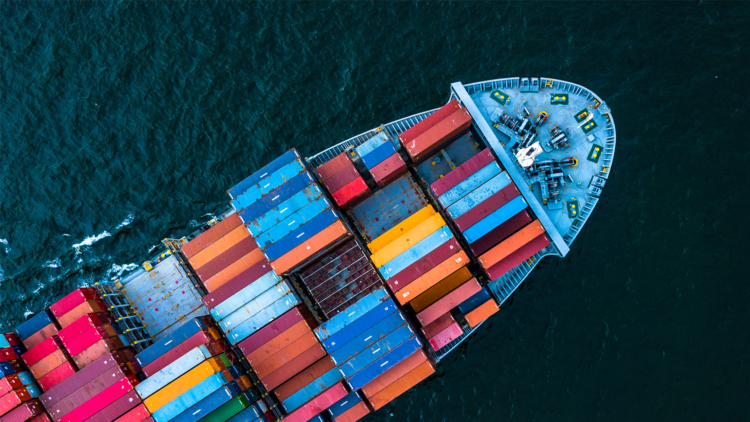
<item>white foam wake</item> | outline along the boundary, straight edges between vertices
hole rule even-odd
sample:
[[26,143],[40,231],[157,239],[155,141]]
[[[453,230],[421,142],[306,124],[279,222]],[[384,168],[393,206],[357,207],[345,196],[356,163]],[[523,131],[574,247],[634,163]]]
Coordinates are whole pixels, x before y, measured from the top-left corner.
[[101,233],[94,236],[90,236],[85,238],[82,242],[72,245],[72,246],[78,253],[82,246],[90,246],[94,243],[98,242],[100,240],[112,236],[107,230]]

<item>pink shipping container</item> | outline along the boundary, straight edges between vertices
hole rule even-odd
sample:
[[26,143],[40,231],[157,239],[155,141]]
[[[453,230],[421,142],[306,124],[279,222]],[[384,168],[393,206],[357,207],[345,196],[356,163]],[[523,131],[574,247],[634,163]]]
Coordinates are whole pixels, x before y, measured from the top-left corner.
[[436,267],[449,258],[462,250],[459,245],[456,239],[452,238],[445,243],[439,246],[413,264],[396,274],[391,276],[386,282],[393,292],[398,291],[432,269]]
[[74,410],[119,381],[132,374],[130,370],[125,367],[118,366],[110,369],[91,380],[80,388],[72,392],[66,397],[54,405],[46,407],[53,419],[58,420]]
[[494,265],[487,271],[491,278],[494,280],[502,276],[513,268],[529,258],[546,247],[549,246],[550,242],[546,235],[541,234],[500,261]]
[[28,392],[25,388],[20,388],[11,391],[0,398],[0,416],[3,416],[22,403],[32,400],[32,398]]
[[14,389],[23,387],[23,383],[20,380],[17,375],[13,374],[14,375],[10,375],[3,377],[5,378],[0,378],[0,397],[1,397],[9,392]]
[[423,327],[434,321],[460,304],[482,289],[481,286],[475,278],[472,278],[416,315]]
[[316,169],[316,172],[321,180],[324,181],[328,179],[352,163],[346,153],[342,153],[332,159]]
[[199,268],[195,270],[202,281],[205,281],[217,274],[221,271],[251,252],[257,249],[257,245],[252,236],[249,236],[231,247]]
[[349,165],[331,177],[324,181],[324,185],[330,193],[336,192],[360,176],[353,164]]
[[430,185],[430,186],[434,193],[438,197],[457,185],[459,183],[478,171],[485,166],[495,160],[489,150],[490,149],[484,149],[474,156]]
[[142,403],[140,398],[137,394],[135,390],[132,390],[86,420],[86,422],[111,422],[130,411],[138,405]]
[[107,353],[120,349],[123,349],[127,347],[118,336],[113,338],[105,338],[98,341],[96,343],[77,355],[72,358],[80,370]]
[[460,109],[460,104],[456,99],[448,103],[433,113],[411,128],[399,135],[399,139],[403,142],[409,141],[419,136],[436,124],[448,117]]
[[517,231],[528,224],[533,220],[527,210],[523,210],[473,243],[470,244],[470,248],[475,255],[479,256]]
[[38,362],[45,357],[57,350],[63,347],[60,339],[56,336],[52,336],[22,355],[23,360],[27,366],[31,366]]
[[346,209],[350,208],[354,206],[371,195],[372,192],[362,177],[359,177],[332,194],[334,200],[341,208]]
[[428,340],[429,343],[433,349],[433,350],[437,351],[439,350],[454,340],[461,336],[463,332],[458,323],[454,323],[439,333]]
[[68,361],[59,366],[37,380],[38,383],[42,391],[48,391],[77,372],[77,368],[72,362]]
[[128,412],[117,419],[116,422],[141,422],[150,417],[150,413],[144,404],[140,403],[134,408]]
[[32,422],[53,422],[51,418],[45,413],[41,413],[29,421]]
[[131,375],[120,380],[74,410],[59,420],[63,422],[83,422],[115,401],[129,392],[133,390],[134,386],[138,383],[135,377]]
[[152,376],[191,350],[198,346],[207,344],[214,340],[207,329],[203,329],[176,346],[149,364],[142,368],[143,372],[148,376]]
[[511,184],[502,189],[454,220],[456,224],[462,232],[469,228],[506,204],[511,200],[520,195],[520,192],[515,184]]
[[246,339],[239,343],[239,347],[243,354],[247,356],[279,335],[297,323],[304,320],[308,320],[312,327],[317,326],[312,324],[312,319],[306,309],[301,306],[297,306],[273,321]]
[[96,342],[106,338],[113,337],[102,327],[94,327],[79,336],[69,340],[65,345],[70,355],[75,356],[79,354],[96,343]]
[[266,259],[262,260],[218,288],[214,291],[203,297],[203,301],[209,310],[223,302],[236,293],[270,271],[271,267]]
[[99,298],[99,296],[95,289],[86,287],[88,288],[80,288],[75,290],[49,307],[55,317],[59,318],[61,316],[69,312],[87,300],[94,300]]
[[301,407],[291,413],[284,418],[284,422],[305,422],[324,411],[332,405],[347,395],[348,393],[342,382],[340,382],[326,390]]
[[31,349],[53,335],[57,335],[60,328],[58,322],[54,322],[49,324],[40,330],[29,337],[23,340],[23,344],[27,350]]
[[63,343],[66,344],[76,337],[77,337],[94,327],[100,326],[114,322],[114,319],[108,311],[86,314],[68,326],[58,332],[58,336]]
[[0,418],[0,421],[5,422],[23,422],[31,420],[36,416],[44,414],[44,408],[38,400],[32,400],[17,407]]
[[417,137],[409,141],[402,143],[407,152],[415,163],[425,158],[436,150],[446,142],[465,131],[471,126],[472,118],[466,109],[460,109],[433,126]]
[[383,161],[371,169],[370,170],[371,174],[379,187],[383,188],[408,172],[405,162],[397,152]]
[[443,315],[431,323],[421,329],[424,334],[428,339],[433,337],[451,325],[456,322],[450,312],[448,312]]

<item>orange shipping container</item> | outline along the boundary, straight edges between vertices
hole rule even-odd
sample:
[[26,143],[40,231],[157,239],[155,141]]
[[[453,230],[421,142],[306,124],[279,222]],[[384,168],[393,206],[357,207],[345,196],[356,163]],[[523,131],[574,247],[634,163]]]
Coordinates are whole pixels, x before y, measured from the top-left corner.
[[486,302],[467,314],[465,318],[468,323],[472,328],[476,326],[480,323],[499,311],[499,307],[494,300],[491,299]]
[[270,374],[282,366],[301,354],[308,349],[319,343],[316,337],[311,333],[299,338],[269,358],[257,364],[251,364],[260,378],[264,377]]
[[373,396],[368,398],[374,409],[378,410],[393,400],[397,397],[434,373],[435,369],[429,361],[426,361],[421,364],[411,371]]
[[239,259],[204,282],[204,284],[209,292],[213,292],[235,277],[259,262],[264,259],[263,252],[258,248]]
[[406,304],[460,268],[468,264],[468,257],[463,250],[448,259],[396,292],[397,299],[401,305]]
[[262,362],[278,352],[296,340],[308,333],[312,333],[312,329],[308,325],[307,321],[303,320],[298,322],[263,345],[246,356],[248,362],[252,365],[256,365]]
[[289,380],[296,375],[315,362],[327,355],[325,350],[322,345],[317,344],[288,363],[261,380],[267,390],[272,390]]
[[68,361],[67,353],[62,349],[58,349],[46,356],[29,368],[35,379],[38,379],[42,377],[59,366]]
[[427,357],[423,350],[419,348],[419,350],[394,366],[361,388],[366,397],[371,397],[381,391],[386,387],[390,385],[423,363],[427,361]]
[[472,278],[471,272],[469,271],[467,267],[463,267],[458,270],[436,284],[425,292],[418,296],[410,302],[414,311],[418,313],[427,307],[443,297],[465,282]]
[[411,230],[431,216],[436,214],[434,209],[429,203],[426,207],[419,210],[397,225],[387,231],[375,239],[371,242],[366,245],[373,255],[381,249]]
[[334,422],[355,422],[359,420],[368,414],[369,414],[369,409],[364,402],[360,402],[334,419]]
[[243,224],[237,213],[234,213],[196,237],[181,248],[184,255],[188,258],[190,258],[233,230]]
[[479,257],[479,261],[485,269],[489,269],[495,264],[541,234],[545,232],[539,220],[535,220],[514,234]]
[[81,317],[89,313],[93,313],[100,312],[104,310],[96,301],[92,300],[87,300],[74,308],[74,309],[63,315],[58,317],[58,321],[61,327],[64,328],[77,320]]
[[143,402],[151,414],[210,376],[224,369],[220,362],[219,358],[212,358],[200,364],[144,400]]
[[282,401],[311,383],[336,366],[330,356],[325,356],[307,368],[284,383],[274,390],[275,395],[277,396],[278,400]]
[[333,243],[350,233],[341,221],[337,221],[329,226],[275,261],[271,262],[270,265],[277,274],[284,275],[290,270]]
[[202,250],[192,257],[188,259],[194,269],[199,268],[244,239],[250,236],[250,234],[244,226],[238,226],[230,232]]

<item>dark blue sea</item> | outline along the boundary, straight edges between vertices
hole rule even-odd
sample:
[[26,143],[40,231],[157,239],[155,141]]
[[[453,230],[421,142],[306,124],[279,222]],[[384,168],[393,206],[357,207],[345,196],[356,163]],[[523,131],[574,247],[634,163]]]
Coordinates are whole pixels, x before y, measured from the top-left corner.
[[0,330],[7,331],[76,287],[111,279],[140,265],[168,237],[181,237],[229,207],[225,190],[292,146],[308,155],[383,123],[446,103],[451,81],[472,82],[510,76],[547,76],[579,83],[599,94],[610,106],[619,132],[614,166],[600,202],[566,259],[547,258],[490,322],[439,365],[438,373],[366,420],[421,421],[749,420],[750,408],[750,288],[748,242],[750,55],[750,4],[743,2],[534,3],[174,2],[33,2],[0,0]]

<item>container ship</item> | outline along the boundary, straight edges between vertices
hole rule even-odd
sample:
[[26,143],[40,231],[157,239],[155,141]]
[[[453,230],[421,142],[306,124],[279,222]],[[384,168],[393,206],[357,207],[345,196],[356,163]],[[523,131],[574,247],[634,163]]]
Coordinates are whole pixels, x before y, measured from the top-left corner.
[[230,209],[187,237],[162,240],[165,248],[127,276],[77,289],[0,338],[0,422],[47,421],[63,422],[216,421],[355,421],[383,407],[434,373],[439,362],[494,314],[545,256],[565,256],[599,200],[614,158],[616,128],[607,104],[583,86],[550,78],[504,78],[472,84],[452,83],[448,104],[377,127],[305,159],[293,148],[228,189]]

